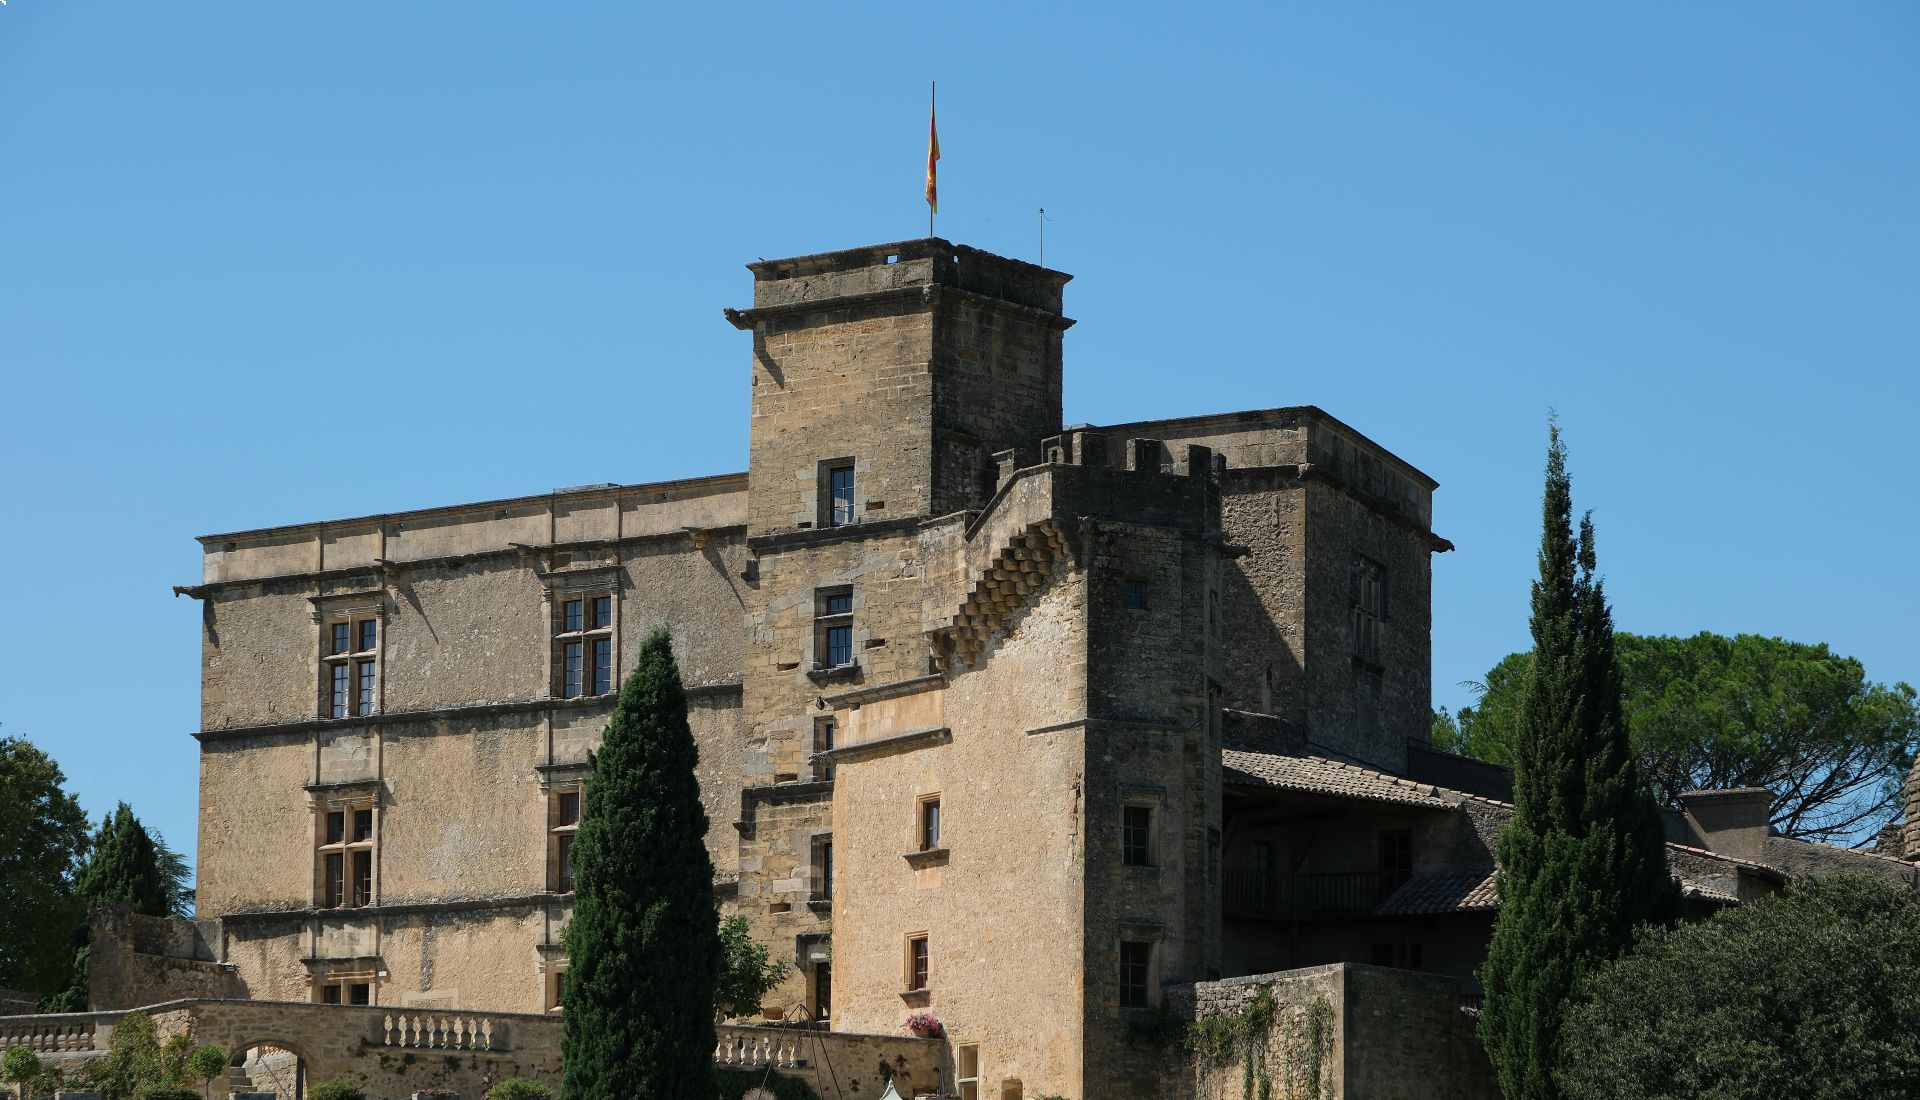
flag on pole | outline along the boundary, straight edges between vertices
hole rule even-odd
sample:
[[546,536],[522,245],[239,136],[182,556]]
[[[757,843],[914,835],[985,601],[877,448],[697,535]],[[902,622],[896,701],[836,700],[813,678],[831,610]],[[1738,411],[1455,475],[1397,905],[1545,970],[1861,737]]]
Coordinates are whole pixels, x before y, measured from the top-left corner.
[[930,95],[929,137],[925,189],[925,196],[930,208],[930,214],[937,213],[937,163],[941,157],[937,133],[936,114],[933,100]]

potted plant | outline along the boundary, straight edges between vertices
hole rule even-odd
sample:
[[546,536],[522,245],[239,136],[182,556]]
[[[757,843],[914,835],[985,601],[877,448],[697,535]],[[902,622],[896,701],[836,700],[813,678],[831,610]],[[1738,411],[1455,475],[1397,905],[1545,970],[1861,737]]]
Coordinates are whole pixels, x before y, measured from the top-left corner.
[[930,1012],[918,1012],[909,1016],[905,1022],[906,1029],[915,1036],[923,1038],[938,1038],[944,1035],[944,1028],[940,1021]]

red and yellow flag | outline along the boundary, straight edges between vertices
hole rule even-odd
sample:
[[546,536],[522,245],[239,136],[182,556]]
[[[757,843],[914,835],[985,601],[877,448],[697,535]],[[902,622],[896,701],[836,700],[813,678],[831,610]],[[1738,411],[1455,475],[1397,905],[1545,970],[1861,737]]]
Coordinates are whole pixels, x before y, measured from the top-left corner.
[[930,213],[937,213],[937,163],[940,158],[940,153],[934,105],[930,100],[929,137],[925,189],[925,196],[930,208]]

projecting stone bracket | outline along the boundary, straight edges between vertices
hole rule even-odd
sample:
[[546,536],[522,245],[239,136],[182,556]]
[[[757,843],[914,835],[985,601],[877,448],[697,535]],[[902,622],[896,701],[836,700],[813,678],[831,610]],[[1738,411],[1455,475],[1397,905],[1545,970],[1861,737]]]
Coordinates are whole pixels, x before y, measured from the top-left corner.
[[1011,537],[975,579],[975,584],[946,629],[950,648],[948,667],[955,662],[974,664],[993,637],[1009,628],[1013,615],[1037,598],[1038,593],[1052,582],[1059,568],[1071,565],[1070,541],[1055,520],[1049,519],[1028,526],[1024,531]]

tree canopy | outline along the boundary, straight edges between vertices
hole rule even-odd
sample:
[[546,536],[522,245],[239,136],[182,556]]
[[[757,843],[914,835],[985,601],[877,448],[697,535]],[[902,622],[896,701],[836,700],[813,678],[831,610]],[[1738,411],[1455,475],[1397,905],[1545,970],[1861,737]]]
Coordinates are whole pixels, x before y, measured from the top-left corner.
[[[1870,681],[1860,661],[1831,652],[1828,647],[1754,635],[1639,636],[1622,633],[1617,640],[1625,692],[1625,707],[1636,757],[1661,803],[1678,810],[1680,792],[1696,789],[1761,786],[1773,791],[1772,825],[1783,835],[1817,841],[1866,843],[1901,810],[1901,784],[1920,744],[1920,695],[1906,683],[1887,685]],[[1523,686],[1533,658],[1529,652],[1509,655],[1488,672],[1479,703],[1454,715],[1436,714],[1435,741],[1439,747],[1511,767]]]
[[1507,1100],[1551,1100],[1559,1094],[1551,1076],[1561,1041],[1562,1007],[1577,982],[1590,970],[1624,952],[1636,926],[1678,919],[1680,892],[1667,867],[1662,825],[1629,746],[1611,617],[1597,569],[1594,529],[1588,516],[1574,534],[1565,452],[1556,424],[1550,431],[1538,579],[1532,586],[1531,630],[1536,654],[1520,689],[1512,746],[1515,775],[1515,814],[1499,840],[1499,912],[1480,979],[1487,994],[1478,1029]]
[[0,985],[47,995],[61,983],[71,958],[70,931],[84,916],[73,873],[88,844],[87,820],[76,799],[64,790],[65,776],[51,758],[22,738],[0,738]]
[[82,904],[80,917],[70,936],[72,959],[66,986],[46,1005],[50,1011],[75,1012],[89,1009],[90,973],[89,915],[93,910],[123,903],[142,915],[186,917],[191,913],[193,894],[184,857],[167,847],[163,839],[146,829],[126,803],[120,802],[113,813],[105,816],[92,838],[89,851],[77,876],[77,892]]
[[1705,922],[1648,932],[1625,957],[1587,976],[1569,1013],[1559,1081],[1572,1100],[1643,1100],[1711,1097],[1715,1100],[1855,1100],[1920,1096],[1920,912],[1908,890],[1862,875],[1796,881],[1783,895],[1720,912]]
[[645,642],[635,669],[625,682],[598,752],[594,753],[574,849],[575,904],[564,934],[569,961],[562,1047],[565,1100],[648,1100],[712,1095],[715,991],[721,953],[711,863],[705,845],[708,821],[701,803],[695,769],[699,755],[688,722],[685,696],[667,633],[658,630]]

